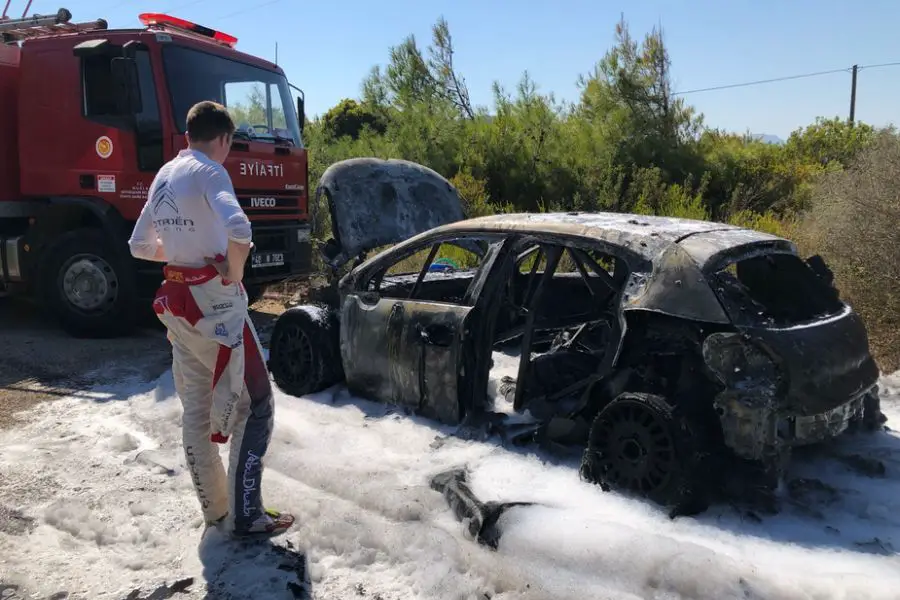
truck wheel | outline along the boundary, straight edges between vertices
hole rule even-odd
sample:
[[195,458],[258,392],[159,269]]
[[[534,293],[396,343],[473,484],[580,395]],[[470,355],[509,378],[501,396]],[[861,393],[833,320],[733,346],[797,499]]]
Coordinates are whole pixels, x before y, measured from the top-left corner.
[[588,481],[599,484],[605,490],[614,489],[642,496],[662,505],[680,504],[689,498],[694,488],[692,477],[698,452],[697,439],[688,420],[673,413],[673,408],[661,397],[650,394],[626,392],[618,396],[599,413],[592,424],[589,441],[582,460],[581,475]]
[[324,390],[343,379],[339,343],[339,324],[335,314],[325,309],[314,306],[298,306],[285,311],[276,321],[270,340],[268,366],[277,387],[289,395],[298,397]]
[[49,247],[42,258],[38,279],[40,295],[46,307],[56,316],[64,330],[77,337],[102,338],[124,335],[133,329],[135,317],[134,307],[135,297],[134,275],[121,253],[115,251],[102,231],[95,229],[80,229],[65,234]]

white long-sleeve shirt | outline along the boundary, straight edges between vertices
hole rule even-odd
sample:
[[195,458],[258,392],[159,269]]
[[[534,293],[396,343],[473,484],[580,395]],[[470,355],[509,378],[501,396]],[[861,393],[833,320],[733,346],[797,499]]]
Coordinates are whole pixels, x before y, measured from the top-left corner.
[[238,203],[230,177],[224,167],[197,150],[185,149],[160,169],[149,188],[148,198],[136,223],[129,244],[132,255],[138,259],[152,260],[161,243],[167,264],[200,268],[205,265],[205,258],[226,254],[228,240],[249,244],[252,238],[250,221]]

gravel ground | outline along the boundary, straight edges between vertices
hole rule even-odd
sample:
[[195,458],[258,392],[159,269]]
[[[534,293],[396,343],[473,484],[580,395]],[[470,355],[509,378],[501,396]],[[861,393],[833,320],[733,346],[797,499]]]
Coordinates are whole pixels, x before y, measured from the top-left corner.
[[[96,386],[128,378],[139,378],[147,382],[155,379],[171,366],[171,352],[164,330],[159,326],[142,329],[128,337],[108,340],[75,339],[67,335],[29,304],[11,299],[0,299],[0,330],[4,344],[0,356],[0,428],[5,428],[27,418],[27,411],[37,403],[75,394]],[[283,309],[279,301],[264,298],[254,306],[250,314],[265,345],[274,319]]]

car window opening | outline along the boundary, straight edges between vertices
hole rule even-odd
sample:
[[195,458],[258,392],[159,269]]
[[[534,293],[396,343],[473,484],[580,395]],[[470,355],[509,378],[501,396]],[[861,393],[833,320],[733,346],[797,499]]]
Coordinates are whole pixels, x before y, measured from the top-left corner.
[[835,289],[820,277],[798,256],[785,253],[771,253],[734,261],[715,273],[715,290],[730,316],[736,322],[742,324],[776,327],[792,326],[839,313],[843,307]]
[[[493,335],[493,363],[488,388],[488,410],[507,414],[527,410],[542,421],[549,415],[568,415],[580,409],[582,391],[600,377],[604,360],[617,344],[617,311],[619,292],[627,275],[624,262],[591,249],[535,244],[517,255],[514,265],[501,293],[501,302]],[[530,346],[527,361],[522,361],[522,349]]]
[[378,293],[381,297],[430,302],[442,302],[470,306],[472,302],[471,288],[492,244],[496,244],[499,240],[488,238],[468,238],[438,241],[401,258],[387,268],[370,277],[366,290]]

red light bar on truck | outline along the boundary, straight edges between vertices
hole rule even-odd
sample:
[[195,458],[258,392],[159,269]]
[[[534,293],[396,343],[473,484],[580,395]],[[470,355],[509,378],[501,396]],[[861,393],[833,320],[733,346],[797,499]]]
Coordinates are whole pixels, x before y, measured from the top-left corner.
[[213,39],[215,41],[232,48],[236,45],[238,38],[186,20],[159,13],[144,13],[139,15],[140,22],[147,27],[154,26],[165,28],[170,28],[189,32]]

